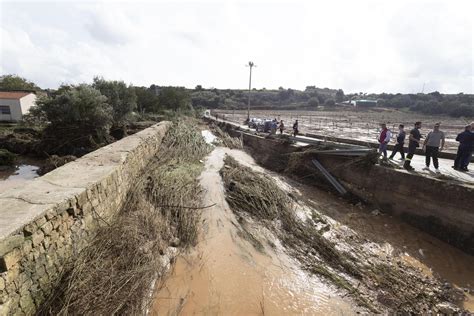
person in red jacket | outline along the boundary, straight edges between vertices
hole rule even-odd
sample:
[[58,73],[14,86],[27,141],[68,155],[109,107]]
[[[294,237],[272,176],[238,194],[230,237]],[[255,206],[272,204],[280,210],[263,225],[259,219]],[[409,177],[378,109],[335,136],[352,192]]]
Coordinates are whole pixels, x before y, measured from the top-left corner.
[[387,146],[391,139],[391,133],[389,129],[387,127],[385,123],[382,123],[381,126],[382,129],[378,139],[379,143],[380,143],[379,148],[379,153],[382,153],[384,157],[383,158],[385,161],[387,158]]

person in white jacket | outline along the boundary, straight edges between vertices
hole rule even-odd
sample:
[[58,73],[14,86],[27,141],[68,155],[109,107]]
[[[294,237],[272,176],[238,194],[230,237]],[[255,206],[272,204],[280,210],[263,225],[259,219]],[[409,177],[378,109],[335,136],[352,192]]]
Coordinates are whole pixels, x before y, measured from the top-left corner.
[[382,129],[378,139],[380,145],[379,146],[379,153],[382,153],[384,157],[382,158],[385,160],[387,160],[387,146],[391,139],[391,132],[387,127],[385,123],[382,123],[381,126]]

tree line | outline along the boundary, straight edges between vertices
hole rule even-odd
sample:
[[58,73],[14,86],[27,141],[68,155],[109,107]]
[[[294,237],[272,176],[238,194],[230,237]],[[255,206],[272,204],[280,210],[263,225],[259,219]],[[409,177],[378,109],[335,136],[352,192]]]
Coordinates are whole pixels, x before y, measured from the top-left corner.
[[155,120],[160,116],[173,116],[179,113],[194,114],[191,105],[189,91],[183,87],[160,87],[158,94],[153,86],[149,88],[134,86],[121,81],[107,80],[101,77],[95,77],[91,83],[87,83],[75,85],[62,85],[57,89],[53,90],[49,89],[42,90],[35,83],[14,75],[0,76],[0,90],[14,90],[35,91],[37,95],[36,106],[31,108],[29,113],[23,117],[24,124],[32,127],[41,129],[42,135],[41,150],[49,154],[71,154],[80,155],[126,135],[126,128],[128,124],[142,120]]
[[[285,89],[281,87],[277,90],[253,89],[250,93],[252,108],[261,109],[280,109],[284,110],[315,109],[321,106],[330,107],[341,105],[345,101],[367,99],[376,101],[377,107],[393,108],[409,110],[426,114],[442,114],[457,117],[474,117],[474,94],[442,94],[438,92],[413,94],[389,94],[385,93],[377,94],[367,94],[363,93],[347,94],[341,89],[336,90],[326,88],[322,89],[314,86],[307,86],[305,90]],[[191,100],[193,105],[208,108],[239,109],[246,108],[248,95],[248,90],[222,89],[204,89],[198,85],[191,93]]]

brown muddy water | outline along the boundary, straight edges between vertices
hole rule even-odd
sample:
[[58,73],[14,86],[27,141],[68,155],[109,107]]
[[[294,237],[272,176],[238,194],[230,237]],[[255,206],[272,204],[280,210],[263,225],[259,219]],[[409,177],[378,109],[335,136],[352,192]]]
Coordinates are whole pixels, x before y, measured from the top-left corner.
[[10,168],[0,169],[0,192],[23,185],[27,182],[30,181],[39,176],[37,173],[40,164],[35,160],[30,159],[22,158],[15,166]]
[[260,233],[277,246],[264,245],[264,250],[258,252],[253,245],[243,237],[240,225],[227,204],[219,171],[222,167],[225,154],[230,154],[240,162],[258,168],[247,154],[241,151],[218,147],[205,160],[205,171],[201,174],[200,182],[205,191],[205,205],[215,205],[205,210],[202,218],[203,228],[198,246],[190,253],[178,257],[171,275],[160,288],[151,315],[229,314],[234,315],[261,315],[267,313],[271,315],[294,315],[298,314],[345,315],[355,314],[358,310],[354,303],[333,287],[310,275],[303,271],[294,260],[286,255],[275,237],[268,230]]
[[263,227],[249,227],[252,231],[259,230],[259,235],[268,241],[260,252],[245,235],[241,224],[230,209],[225,199],[225,194],[219,171],[222,167],[225,154],[231,155],[241,164],[271,175],[279,185],[290,191],[307,206],[320,212],[329,218],[339,234],[356,234],[364,240],[363,248],[382,258],[388,257],[408,263],[426,275],[439,277],[464,291],[464,297],[460,296],[458,305],[474,313],[474,298],[471,294],[474,289],[474,257],[467,254],[396,219],[364,206],[354,206],[325,191],[302,184],[265,170],[257,165],[245,151],[217,147],[205,160],[205,168],[199,180],[205,191],[204,204],[213,206],[203,210],[202,225],[198,245],[190,252],[178,256],[169,277],[159,287],[151,314],[156,315],[224,314],[237,315],[261,315],[266,313],[272,315],[349,315],[366,312],[357,306],[351,298],[321,278],[306,273],[294,259],[288,256],[276,237]]

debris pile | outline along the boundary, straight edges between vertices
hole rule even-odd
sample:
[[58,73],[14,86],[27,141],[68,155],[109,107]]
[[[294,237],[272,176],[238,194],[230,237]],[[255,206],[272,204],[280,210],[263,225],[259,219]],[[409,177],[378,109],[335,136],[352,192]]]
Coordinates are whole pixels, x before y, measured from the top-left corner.
[[[452,289],[444,288],[441,282],[433,278],[427,278],[419,272],[399,261],[380,258],[362,249],[363,241],[352,235],[352,244],[330,231],[336,230],[330,224],[320,225],[320,215],[307,216],[305,220],[296,215],[298,204],[269,177],[239,164],[232,157],[226,157],[225,164],[221,171],[226,191],[226,198],[232,210],[241,217],[249,216],[272,231],[281,241],[291,255],[298,259],[306,270],[322,276],[338,287],[347,291],[359,305],[374,313],[386,311],[408,313],[422,313],[428,311],[437,311],[439,303],[452,306],[453,296]],[[327,238],[328,234],[334,238]]]
[[76,160],[78,158],[75,156],[71,155],[61,156],[53,155],[49,157],[39,169],[37,172],[39,175],[43,175],[59,167],[64,165],[69,162]]
[[224,146],[233,149],[242,149],[243,145],[242,138],[236,137],[231,137],[228,133],[224,131],[216,124],[211,124],[210,127],[212,131],[219,139],[220,143]]

